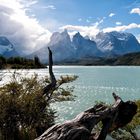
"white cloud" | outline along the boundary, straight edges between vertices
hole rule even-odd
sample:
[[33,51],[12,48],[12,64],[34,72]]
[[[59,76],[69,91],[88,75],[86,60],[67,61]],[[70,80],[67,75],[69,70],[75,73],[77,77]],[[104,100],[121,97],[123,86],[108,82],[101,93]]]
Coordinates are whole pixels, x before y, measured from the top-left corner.
[[[21,2],[21,0],[0,0],[0,35],[7,36],[12,43],[16,46],[18,46],[17,50],[24,52],[28,52],[29,53],[34,50],[37,49],[48,42],[51,34],[51,32],[44,28],[40,25],[37,19],[31,16],[31,17],[26,14],[26,8],[38,2],[30,0],[30,5],[29,2],[26,6],[25,2],[26,2],[25,0]],[[23,3],[24,1],[24,5]]]
[[78,21],[81,22],[82,20],[82,18],[79,18]]
[[131,14],[136,14],[140,15],[140,8],[135,8],[131,10],[130,13]]
[[90,37],[95,37],[97,33],[98,34],[100,31],[99,27],[98,29],[98,25],[96,22],[94,25],[90,26],[81,26],[67,25],[60,28],[62,30],[67,29],[70,33],[71,34],[73,35],[74,34],[77,32],[80,32],[82,34],[80,35],[87,36],[88,35]]
[[111,13],[110,12],[109,17],[111,17],[115,16],[115,13]]
[[123,23],[119,22],[116,22],[116,25],[121,25]]
[[24,5],[24,7],[29,7],[38,3],[38,1],[36,0],[19,0],[21,1],[18,0],[20,3]]
[[53,5],[49,5],[47,6],[42,6],[41,8],[54,10],[57,8]]
[[[140,28],[140,24],[133,23],[126,25],[112,27],[102,28],[104,29],[99,28],[99,25],[104,21],[102,20],[98,22],[97,22],[90,26],[81,26],[67,25],[60,28],[62,30],[67,29],[69,31],[70,35],[74,35],[76,32],[80,32],[82,34],[80,35],[86,36],[90,36],[88,37],[93,38],[100,32],[109,32],[116,31],[121,32],[119,31],[124,31],[137,28]],[[140,42],[140,36],[136,37],[139,39]]]
[[140,28],[140,24],[132,23],[131,24],[119,26],[113,27],[108,27],[103,29],[103,32],[107,32],[116,31],[123,31],[136,28]]
[[43,27],[48,29],[53,32],[56,31],[58,31],[59,27],[63,26],[63,24],[57,20],[52,18],[48,18],[50,17],[46,18],[43,22]]
[[91,21],[88,19],[85,21],[88,23]]
[[101,24],[105,21],[103,20],[107,18],[105,17],[101,18],[103,19],[97,19],[100,20],[96,22],[89,26],[82,26],[68,25],[63,26],[58,29],[62,30],[67,29],[68,30],[70,35],[73,35],[77,32],[81,32],[79,33],[83,36],[89,36],[90,38],[94,38],[101,30],[99,26]]

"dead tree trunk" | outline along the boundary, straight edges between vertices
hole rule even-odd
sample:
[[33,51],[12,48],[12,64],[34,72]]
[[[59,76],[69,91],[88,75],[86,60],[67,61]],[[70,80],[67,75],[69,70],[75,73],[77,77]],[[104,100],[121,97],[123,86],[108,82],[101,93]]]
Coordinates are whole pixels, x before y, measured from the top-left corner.
[[53,63],[52,52],[48,46],[49,56],[49,70],[50,80],[50,84],[45,87],[43,92],[44,96],[45,94],[49,103],[49,100],[51,100],[51,97],[53,92],[56,88],[57,85],[56,84],[57,82],[53,72],[53,68],[51,67],[53,67]]
[[[102,104],[95,105],[95,106],[81,113],[75,118],[72,120],[65,122],[62,124],[57,124],[53,126],[47,130],[38,138],[35,140],[105,140],[107,134],[114,130],[124,126],[131,121],[134,115],[136,114],[137,106],[134,102],[131,101],[123,102],[121,98],[114,93],[113,92],[113,96],[115,100],[115,101],[114,105],[110,106],[109,106]],[[53,65],[52,58],[52,54],[49,48],[49,67],[50,77],[51,83],[44,90],[44,94],[47,94],[48,99],[51,98],[51,95],[52,91],[50,90],[57,88],[56,81],[52,69],[52,63]],[[99,132],[94,132],[92,131],[99,122],[102,122],[103,125],[101,130],[99,134]]]

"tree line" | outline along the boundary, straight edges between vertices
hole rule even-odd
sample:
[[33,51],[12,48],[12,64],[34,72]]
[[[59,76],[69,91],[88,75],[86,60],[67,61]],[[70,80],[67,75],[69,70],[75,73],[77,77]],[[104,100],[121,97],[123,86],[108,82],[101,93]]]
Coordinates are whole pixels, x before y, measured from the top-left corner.
[[0,56],[0,69],[10,68],[13,69],[21,69],[19,68],[26,69],[39,68],[43,68],[47,67],[43,64],[41,62],[38,56],[34,56],[34,57],[33,59],[29,59],[22,57],[17,56],[19,57],[13,57],[7,58],[3,56]]

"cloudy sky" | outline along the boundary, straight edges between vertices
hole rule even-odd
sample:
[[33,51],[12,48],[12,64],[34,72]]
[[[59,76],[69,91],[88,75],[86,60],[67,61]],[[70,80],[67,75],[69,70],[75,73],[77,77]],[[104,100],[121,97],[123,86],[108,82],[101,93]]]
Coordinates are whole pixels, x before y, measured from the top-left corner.
[[64,29],[68,29],[69,33],[73,34],[78,31],[83,35],[93,37],[99,32],[122,31],[133,33],[140,41],[140,0],[0,0],[0,36],[7,36],[10,40],[16,46],[24,52],[28,53],[43,46],[47,44],[52,33],[56,31],[61,31]]

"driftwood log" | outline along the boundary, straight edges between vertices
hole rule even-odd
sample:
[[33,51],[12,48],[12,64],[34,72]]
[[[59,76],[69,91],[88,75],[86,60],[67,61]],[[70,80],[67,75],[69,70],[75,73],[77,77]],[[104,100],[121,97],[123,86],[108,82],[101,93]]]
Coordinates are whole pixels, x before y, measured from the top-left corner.
[[[105,140],[107,134],[115,130],[124,126],[131,121],[137,110],[137,106],[134,102],[130,101],[125,102],[118,96],[114,93],[112,94],[115,100],[115,102],[112,106],[108,106],[104,104],[99,104],[81,113],[75,118],[73,120],[67,121],[62,124],[57,124],[53,126],[47,130],[39,137],[34,140]],[[50,89],[54,89],[57,87],[56,80],[53,73],[52,68],[52,54],[50,48],[49,50],[49,55],[50,63],[49,67],[51,83],[44,91],[44,95],[46,93],[45,90],[46,90],[48,95],[49,87]],[[99,122],[102,122],[102,127],[100,132],[95,132],[93,131],[95,127]],[[51,91],[48,96],[49,99],[51,96]]]

